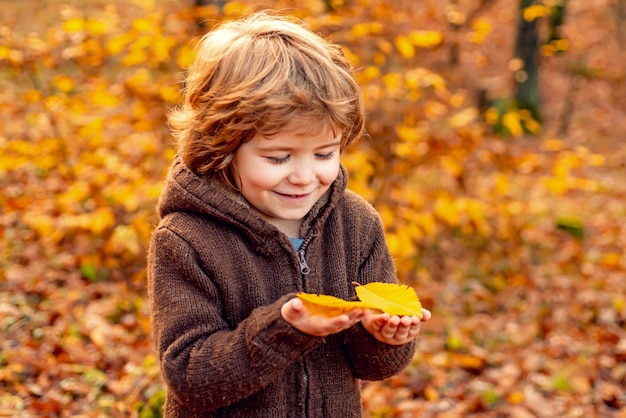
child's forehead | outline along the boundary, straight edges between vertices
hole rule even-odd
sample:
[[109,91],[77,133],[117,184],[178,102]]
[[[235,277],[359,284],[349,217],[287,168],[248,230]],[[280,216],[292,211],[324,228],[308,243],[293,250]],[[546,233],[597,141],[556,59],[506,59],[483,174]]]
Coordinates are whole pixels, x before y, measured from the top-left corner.
[[255,135],[252,140],[256,149],[266,151],[286,151],[308,149],[319,149],[338,146],[341,146],[341,134],[338,135],[332,132],[324,132],[313,134],[306,132],[281,131],[271,136],[259,135]]
[[295,118],[291,119],[280,127],[269,132],[258,131],[260,139],[267,140],[268,144],[272,142],[277,143],[297,141],[297,142],[313,140],[325,142],[332,142],[341,141],[342,137],[342,133],[340,129],[335,128],[330,122],[306,116],[299,118]]
[[335,127],[330,120],[322,115],[316,114],[299,113],[294,115],[293,115],[287,120],[283,122],[282,127],[277,131],[280,132],[289,133],[297,135],[307,136],[314,135],[328,135],[334,137],[340,133],[340,130]]

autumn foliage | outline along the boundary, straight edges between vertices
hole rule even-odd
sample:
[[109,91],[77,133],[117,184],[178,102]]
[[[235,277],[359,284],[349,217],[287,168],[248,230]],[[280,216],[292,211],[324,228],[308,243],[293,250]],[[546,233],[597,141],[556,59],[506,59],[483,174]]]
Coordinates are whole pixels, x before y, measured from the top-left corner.
[[[350,187],[372,202],[381,213],[401,281],[416,288],[424,307],[433,311],[433,320],[423,325],[419,351],[406,373],[382,383],[364,383],[364,409],[370,417],[573,416],[626,416],[626,200],[623,108],[625,31],[607,23],[620,1],[568,1],[570,24],[563,27],[565,41],[544,45],[542,59],[545,112],[543,125],[508,102],[517,65],[510,53],[515,34],[516,2],[304,0],[266,2],[304,18],[310,27],[341,44],[356,67],[367,105],[367,137],[342,157],[350,175]],[[152,348],[145,291],[145,252],[156,219],[154,207],[174,151],[165,121],[167,110],[178,103],[183,71],[193,58],[194,41],[211,23],[254,11],[253,2],[227,2],[221,11],[215,6],[191,8],[183,1],[92,2],[83,8],[67,6],[31,10],[36,1],[8,7],[0,29],[0,398],[0,416],[72,416],[157,417],[164,397]],[[525,19],[548,19],[551,1],[526,11]]]
[[361,309],[379,313],[401,316],[411,316],[415,315],[420,318],[424,318],[421,304],[414,288],[405,284],[374,282],[362,285],[355,282],[357,300],[346,300],[330,295],[299,292],[297,295],[309,311],[322,316],[331,317],[336,316],[354,309]]

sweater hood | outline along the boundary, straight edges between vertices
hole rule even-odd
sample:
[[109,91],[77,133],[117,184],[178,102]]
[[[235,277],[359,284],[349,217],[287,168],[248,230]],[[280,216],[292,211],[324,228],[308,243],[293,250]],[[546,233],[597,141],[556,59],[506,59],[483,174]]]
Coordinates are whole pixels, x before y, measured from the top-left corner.
[[[182,212],[212,218],[217,222],[229,224],[241,230],[250,238],[262,246],[267,246],[268,239],[282,233],[278,229],[263,219],[255,212],[251,210],[250,205],[242,195],[225,185],[222,181],[215,178],[207,178],[199,177],[188,168],[178,154],[173,162],[165,182],[164,188],[157,204],[157,213],[161,219],[173,213]],[[347,182],[347,173],[342,165],[338,176],[329,189],[312,208],[306,216],[303,223],[302,236],[312,233],[322,225],[344,194]]]

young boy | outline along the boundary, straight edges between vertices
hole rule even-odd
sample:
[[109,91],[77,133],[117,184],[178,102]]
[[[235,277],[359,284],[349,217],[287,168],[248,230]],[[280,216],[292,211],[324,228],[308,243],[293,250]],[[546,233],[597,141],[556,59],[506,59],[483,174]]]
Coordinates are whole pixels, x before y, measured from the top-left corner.
[[165,417],[361,417],[359,379],[380,380],[397,373],[411,361],[420,325],[419,317],[397,317],[356,309],[334,317],[308,311],[295,295],[298,291],[331,295],[345,299],[355,296],[353,281],[363,284],[374,281],[396,282],[395,269],[387,247],[380,218],[370,205],[346,188],[346,174],[339,160],[340,152],[363,135],[364,111],[359,89],[341,49],[305,29],[298,21],[264,12],[219,26],[201,40],[196,61],[188,71],[183,105],[171,114],[170,121],[180,144],[157,209],[161,220],[153,235],[148,260],[149,294],[152,306],[153,335],[167,389]]

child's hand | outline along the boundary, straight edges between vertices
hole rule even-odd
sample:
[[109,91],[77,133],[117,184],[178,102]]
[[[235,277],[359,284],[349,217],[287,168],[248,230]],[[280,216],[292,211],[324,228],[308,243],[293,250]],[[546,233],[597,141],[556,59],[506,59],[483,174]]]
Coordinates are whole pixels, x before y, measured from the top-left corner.
[[360,309],[354,309],[346,313],[336,316],[330,317],[310,312],[304,306],[302,302],[299,298],[293,298],[284,304],[281,309],[281,315],[286,321],[301,332],[311,335],[321,337],[337,333],[351,327],[362,319],[365,314],[364,310]]
[[419,334],[421,321],[428,321],[431,317],[431,312],[423,308],[423,320],[416,315],[412,316],[391,316],[385,313],[381,314],[370,313],[364,317],[361,321],[365,329],[373,335],[377,339],[382,342],[392,345],[400,345],[405,344],[413,340]]

